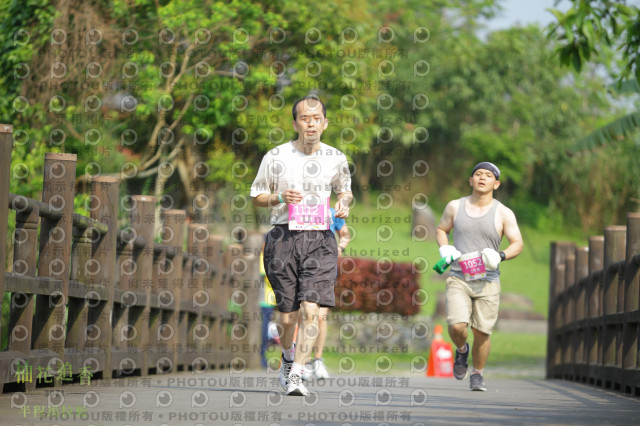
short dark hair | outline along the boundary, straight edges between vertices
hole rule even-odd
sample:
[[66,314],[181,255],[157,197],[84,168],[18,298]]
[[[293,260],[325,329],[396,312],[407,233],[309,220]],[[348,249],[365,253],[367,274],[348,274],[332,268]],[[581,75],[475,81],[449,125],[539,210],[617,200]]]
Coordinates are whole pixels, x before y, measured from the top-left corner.
[[293,104],[292,110],[293,120],[295,121],[297,118],[297,105],[301,102],[307,100],[313,100],[319,102],[322,106],[322,112],[326,119],[326,108],[325,104],[321,101],[317,95],[310,94],[300,99]]

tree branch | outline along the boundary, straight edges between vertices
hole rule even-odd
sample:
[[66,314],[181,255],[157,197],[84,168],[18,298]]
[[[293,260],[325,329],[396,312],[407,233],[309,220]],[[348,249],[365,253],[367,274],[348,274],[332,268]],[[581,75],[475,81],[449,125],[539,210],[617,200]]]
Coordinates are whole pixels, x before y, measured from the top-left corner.
[[181,120],[191,104],[193,99],[196,95],[193,93],[189,95],[189,96],[178,116],[168,129],[173,130]]
[[[158,173],[159,166],[146,170],[131,177],[126,177],[125,180],[129,180],[135,178],[139,179],[148,177]],[[167,157],[166,160],[168,162],[173,162],[180,152],[181,148],[185,143],[185,139],[181,138],[177,145]],[[119,176],[118,174],[113,176]]]
[[[174,45],[174,46],[173,50],[171,54],[170,62],[175,68],[176,64],[177,54],[178,49],[178,45],[177,41]],[[171,82],[171,78],[169,76],[166,80],[165,87],[165,93],[170,93],[173,86]]]
[[75,138],[79,140],[83,140],[84,138],[72,125],[72,124],[67,121],[67,120],[63,118],[62,121],[65,125],[69,131]]
[[[157,138],[160,131],[166,124],[166,111],[161,110],[158,116],[158,120],[153,130],[147,145],[148,146],[140,162],[142,171],[156,162],[162,154],[162,148],[156,150],[157,144]],[[175,79],[167,78],[164,92],[170,95],[173,88],[185,72],[190,57],[190,53],[194,47],[193,42],[186,50],[184,54],[182,67]],[[193,98],[193,93],[189,98],[176,120],[170,125],[170,131],[175,128],[185,113]],[[176,68],[178,43],[175,43],[170,60],[171,64]]]
[[[159,132],[166,123],[165,118],[165,110],[159,112],[158,120],[147,143],[147,148],[144,154],[141,159],[141,164],[148,165],[149,161],[149,157],[153,156],[157,146],[157,139]],[[144,167],[141,168],[144,170]]]
[[183,76],[187,69],[188,61],[189,63],[191,51],[195,48],[195,43],[191,43],[185,51],[180,71],[176,77],[173,80],[170,85],[169,89],[172,90],[173,88]]
[[[192,93],[187,100],[175,121],[170,125],[169,130],[173,131],[184,115],[188,109],[195,95]],[[156,162],[161,156],[164,151],[163,147],[160,147],[152,157],[141,164],[140,169],[145,170]]]

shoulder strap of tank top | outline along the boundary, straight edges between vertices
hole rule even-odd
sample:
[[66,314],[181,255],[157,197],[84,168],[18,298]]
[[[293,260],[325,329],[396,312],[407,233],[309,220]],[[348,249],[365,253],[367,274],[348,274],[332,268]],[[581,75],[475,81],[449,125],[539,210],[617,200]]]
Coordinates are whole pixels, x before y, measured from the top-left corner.
[[495,214],[500,203],[498,200],[494,199],[492,205],[490,212],[490,213],[492,217],[495,217]]
[[456,218],[459,217],[461,211],[465,218],[469,216],[466,213],[465,206],[467,197],[466,196],[461,198],[460,199],[458,210],[456,217]]

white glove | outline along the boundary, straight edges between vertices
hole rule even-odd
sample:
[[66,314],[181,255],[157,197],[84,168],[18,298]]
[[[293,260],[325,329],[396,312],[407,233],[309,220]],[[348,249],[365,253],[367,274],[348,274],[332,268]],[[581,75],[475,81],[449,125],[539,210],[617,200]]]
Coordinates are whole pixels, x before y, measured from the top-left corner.
[[497,270],[498,266],[501,261],[501,257],[499,253],[491,248],[484,248],[481,252],[482,256],[482,260],[485,265],[486,270]]
[[450,263],[457,259],[462,255],[461,252],[451,245],[444,245],[439,248],[439,252],[442,259],[443,258],[450,256],[452,258],[448,260],[448,263]]

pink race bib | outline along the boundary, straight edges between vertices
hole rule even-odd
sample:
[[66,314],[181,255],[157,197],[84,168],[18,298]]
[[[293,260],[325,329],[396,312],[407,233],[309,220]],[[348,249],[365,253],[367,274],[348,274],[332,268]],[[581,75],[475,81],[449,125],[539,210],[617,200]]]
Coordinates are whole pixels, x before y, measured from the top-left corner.
[[326,230],[330,229],[331,220],[329,206],[329,200],[327,199],[326,205],[321,204],[315,205],[309,205],[301,203],[297,204],[289,204],[289,230]]
[[468,253],[460,257],[458,260],[460,267],[464,276],[466,281],[477,280],[486,277],[486,269],[484,264],[482,260],[482,254],[478,251]]

